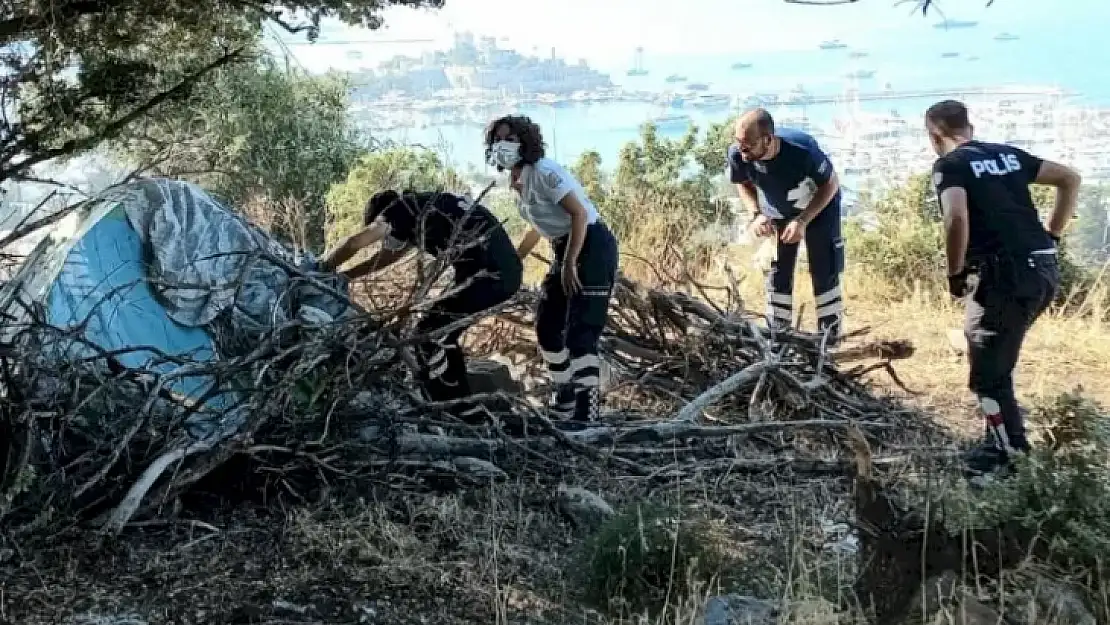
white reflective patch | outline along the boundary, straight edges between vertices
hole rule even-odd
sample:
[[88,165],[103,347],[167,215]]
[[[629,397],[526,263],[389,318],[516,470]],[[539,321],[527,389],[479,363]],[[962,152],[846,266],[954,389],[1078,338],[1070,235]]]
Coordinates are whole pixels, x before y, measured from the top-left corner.
[[787,307],[792,306],[792,295],[772,291],[768,295],[768,301],[771,303],[783,305]]
[[566,363],[570,356],[569,351],[570,350],[564,349],[558,352],[552,352],[541,349],[540,350],[541,355],[545,361],[550,364],[561,364]]
[[570,381],[571,377],[571,373],[568,371],[559,371],[549,370],[549,374],[551,379],[553,383],[558,384],[564,384]]
[[585,376],[574,380],[575,384],[581,387],[586,388],[594,388],[600,386],[600,378],[597,376]]
[[844,310],[843,302],[839,301],[827,305],[818,307],[816,310],[816,315],[819,319],[841,315]]
[[815,297],[815,302],[818,306],[822,306],[842,296],[842,291],[840,285]]
[[590,354],[592,355],[586,355],[572,360],[569,368],[572,372],[591,367],[600,367],[600,360],[598,356]]

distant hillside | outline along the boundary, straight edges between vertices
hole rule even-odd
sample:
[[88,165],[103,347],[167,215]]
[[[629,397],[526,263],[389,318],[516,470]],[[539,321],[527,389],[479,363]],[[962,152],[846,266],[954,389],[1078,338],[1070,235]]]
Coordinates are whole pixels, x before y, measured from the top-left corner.
[[352,80],[359,90],[371,94],[400,91],[412,94],[428,93],[451,88],[501,90],[546,93],[570,93],[576,91],[609,88],[613,86],[610,77],[589,67],[583,59],[573,65],[555,56],[553,51],[549,58],[526,56],[511,50],[499,48],[492,37],[484,37],[477,41],[469,34],[457,35],[451,49],[426,54],[420,57],[396,56],[382,63],[375,69],[351,73]]

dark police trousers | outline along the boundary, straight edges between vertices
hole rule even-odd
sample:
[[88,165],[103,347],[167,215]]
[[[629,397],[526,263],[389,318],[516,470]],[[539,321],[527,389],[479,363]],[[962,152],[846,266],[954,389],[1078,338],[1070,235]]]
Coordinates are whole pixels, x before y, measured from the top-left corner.
[[561,267],[570,235],[551,241],[554,257],[550,270],[543,280],[541,298],[536,311],[536,332],[541,353],[548,368],[554,388],[551,411],[559,418],[573,418],[580,421],[593,421],[600,415],[600,363],[598,345],[607,320],[610,297],[616,280],[619,260],[618,242],[607,227],[599,221],[588,226],[578,261],[578,275],[582,288],[568,299],[563,289]]
[[1060,276],[1056,253],[1039,252],[1016,258],[994,258],[978,263],[978,283],[966,299],[965,336],[968,342],[970,367],[969,387],[979,398],[989,433],[998,428],[1005,432],[1007,441],[995,440],[995,445],[1004,450],[1006,442],[1013,449],[1025,451],[1028,447],[1022,416],[1014,391],[1013,374],[1025,336],[1035,321],[1053,301],[1059,288]]
[[[835,346],[841,333],[844,308],[840,278],[845,263],[844,244],[841,232],[840,210],[834,206],[828,206],[806,227],[805,238],[809,269],[815,300],[818,332],[823,333],[828,332],[828,346]],[[769,325],[779,328],[789,327],[793,321],[793,299],[794,277],[799,248],[799,244],[783,244],[780,239],[777,244],[777,253],[767,280],[767,316]],[[790,220],[775,220],[780,235]]]
[[[507,301],[519,291],[523,274],[522,264],[511,241],[503,231],[494,231],[487,242],[489,257],[495,267],[486,270],[497,274],[491,277],[472,277],[456,274],[456,287],[470,279],[469,285],[457,293],[436,303],[417,325],[417,332],[424,335]],[[422,370],[422,384],[426,397],[431,401],[446,401],[460,399],[470,395],[466,362],[459,340],[469,324],[450,330],[447,334],[417,345],[417,352]],[[464,420],[479,419],[484,410],[480,406],[464,401],[449,410]]]

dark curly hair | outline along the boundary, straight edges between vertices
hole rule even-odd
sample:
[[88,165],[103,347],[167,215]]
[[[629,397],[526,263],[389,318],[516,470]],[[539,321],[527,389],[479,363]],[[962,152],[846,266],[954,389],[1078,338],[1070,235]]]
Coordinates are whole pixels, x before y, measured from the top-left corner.
[[418,193],[410,189],[406,189],[400,192],[392,189],[387,189],[375,193],[367,203],[364,209],[364,225],[370,225],[383,213],[397,203],[402,203],[411,208],[418,206],[429,197],[438,195],[434,193]]
[[521,145],[520,154],[522,164],[533,164],[545,156],[545,148],[542,134],[539,126],[526,116],[509,115],[497,119],[490,123],[486,130],[485,143],[486,148],[485,153],[487,162],[491,155],[493,145],[498,140],[496,135],[498,128],[504,125],[509,127],[511,134],[517,137]]

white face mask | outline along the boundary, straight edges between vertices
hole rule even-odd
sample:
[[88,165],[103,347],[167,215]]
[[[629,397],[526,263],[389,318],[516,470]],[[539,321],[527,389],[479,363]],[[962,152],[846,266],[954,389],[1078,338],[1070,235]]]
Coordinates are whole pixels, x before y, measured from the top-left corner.
[[520,150],[521,146],[519,142],[507,141],[502,140],[495,143],[491,146],[489,161],[491,165],[505,169],[510,169],[521,161]]

